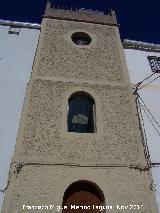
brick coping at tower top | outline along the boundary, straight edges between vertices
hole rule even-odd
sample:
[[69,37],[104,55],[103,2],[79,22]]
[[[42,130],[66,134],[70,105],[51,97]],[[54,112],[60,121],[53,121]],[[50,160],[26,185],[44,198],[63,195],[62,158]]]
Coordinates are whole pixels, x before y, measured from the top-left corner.
[[52,5],[50,1],[47,1],[47,3],[45,13],[43,17],[44,18],[56,19],[63,20],[73,21],[90,23],[101,24],[105,25],[118,26],[115,12],[114,10],[110,10],[110,13],[106,14],[103,12],[96,11],[90,10],[84,10],[84,8],[78,9],[74,10],[76,9],[71,8],[66,10],[67,9],[58,8],[60,7],[56,8]]

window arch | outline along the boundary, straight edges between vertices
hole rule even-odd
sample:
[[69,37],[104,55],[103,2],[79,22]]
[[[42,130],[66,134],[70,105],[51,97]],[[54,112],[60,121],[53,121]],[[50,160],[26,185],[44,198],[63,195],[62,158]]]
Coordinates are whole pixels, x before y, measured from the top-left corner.
[[68,101],[68,106],[69,106],[67,122],[68,124],[68,130],[69,132],[86,133],[94,133],[96,129],[95,118],[95,102],[93,98],[87,93],[81,92],[77,92],[73,94],[72,94]]
[[[62,202],[63,209],[62,213],[70,213],[75,212],[79,213],[83,212],[94,213],[99,213],[101,209],[97,209],[96,206],[104,206],[105,204],[105,200],[104,195],[101,189],[94,183],[90,181],[82,180],[80,181],[78,181],[71,184],[66,190],[63,197],[63,204]],[[71,206],[75,206],[73,205],[78,206],[80,208],[75,210],[73,207],[71,210]],[[104,211],[101,210],[101,212],[107,212],[103,210]],[[84,208],[87,207],[90,206],[90,208]]]

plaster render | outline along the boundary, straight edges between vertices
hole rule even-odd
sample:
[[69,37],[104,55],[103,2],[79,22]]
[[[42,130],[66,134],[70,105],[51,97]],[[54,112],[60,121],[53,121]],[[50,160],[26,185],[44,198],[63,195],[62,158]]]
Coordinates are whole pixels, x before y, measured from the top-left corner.
[[110,13],[107,14],[103,12],[85,10],[81,9],[74,10],[74,8],[73,8],[70,10],[66,10],[59,8],[54,8],[54,6],[49,2],[48,1],[46,8],[46,10],[44,16],[45,17],[52,19],[69,20],[80,22],[97,23],[102,24],[113,25],[117,26],[117,22],[116,18],[115,11],[111,10]]
[[[150,206],[150,200],[152,196],[149,192],[149,181],[147,172],[142,172],[127,168],[91,168],[60,166],[47,166],[24,166],[18,175],[14,183],[14,191],[12,191],[12,195],[13,199],[9,206],[7,202],[8,207],[7,211],[2,211],[2,213],[13,213],[22,212],[23,205],[31,205],[29,206],[38,205],[57,205],[62,206],[63,196],[65,191],[69,185],[76,181],[81,180],[86,180],[91,181],[97,184],[103,191],[105,199],[106,205],[113,205],[113,210],[108,212],[118,213],[116,212],[124,212],[124,210],[117,210],[115,205],[139,205],[143,205],[142,209],[137,211],[140,213],[145,213],[154,212],[154,206]],[[137,212],[134,210],[125,210],[126,213],[128,212],[130,213]],[[24,208],[23,213],[28,212],[28,210]],[[55,210],[47,211],[48,212],[58,212]],[[47,212],[43,210],[40,212]],[[148,188],[145,186],[148,185]]]
[[[50,19],[45,18],[42,24],[42,29],[31,78],[27,90],[15,153],[12,161],[18,163],[23,167],[13,167],[13,175],[11,179],[11,183],[6,194],[6,200],[4,204],[3,213],[19,212],[24,202],[29,202],[30,204],[55,202],[57,205],[61,205],[64,192],[68,185],[75,181],[82,179],[88,179],[99,185],[105,195],[106,201],[130,203],[144,203],[145,209],[140,212],[151,213],[156,213],[156,209],[152,192],[151,182],[149,181],[148,166],[144,154],[137,115],[133,96],[131,90],[122,48],[116,27],[96,24]],[[82,134],[67,132],[66,124],[67,122],[67,101],[69,96],[75,91],[85,91],[92,95],[95,100],[96,106],[96,119],[97,133]],[[85,31],[95,36],[92,45],[87,48],[81,48],[71,44],[69,34],[74,31]]]
[[[114,27],[106,26],[84,23],[80,23],[63,21],[55,20],[46,20],[43,42],[41,49],[39,65],[38,70],[38,75],[53,77],[65,78],[83,80],[94,80],[114,82],[124,82],[124,78],[123,73],[121,67],[121,61],[119,55],[119,51],[117,45],[116,32]],[[90,48],[83,47],[79,47],[73,43],[70,37],[71,32],[83,31],[89,33],[93,39]]]
[[[24,136],[21,142],[23,143],[23,147],[18,155],[18,157],[13,159],[17,162],[17,158],[23,160],[26,158],[26,161],[42,161],[67,163],[90,164],[100,164],[107,165],[111,164],[128,165],[139,165],[143,167],[146,166],[145,160],[143,156],[143,148],[140,140],[140,136],[137,136],[138,128],[136,121],[134,118],[134,113],[129,94],[126,88],[117,88],[108,86],[90,85],[83,85],[71,83],[58,82],[39,80],[35,80],[32,86],[31,96],[28,108],[27,118],[25,124]],[[67,132],[66,126],[67,120],[67,113],[66,108],[68,105],[66,97],[67,97],[67,91],[70,95],[73,93],[68,91],[68,90],[77,91],[86,91],[91,90],[96,103],[96,114],[98,123],[96,124],[98,127],[97,133],[81,134]],[[95,93],[97,97],[93,94]]]

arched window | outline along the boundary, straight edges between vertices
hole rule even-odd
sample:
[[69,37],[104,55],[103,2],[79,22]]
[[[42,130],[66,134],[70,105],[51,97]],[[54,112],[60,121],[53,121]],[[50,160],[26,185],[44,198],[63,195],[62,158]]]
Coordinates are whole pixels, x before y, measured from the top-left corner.
[[[80,213],[84,212],[93,213],[99,213],[100,211],[100,209],[97,209],[96,206],[104,206],[105,204],[105,200],[104,195],[102,191],[95,183],[89,181],[81,180],[83,181],[79,181],[75,182],[68,187],[64,194],[63,199],[63,204],[62,202],[63,209],[62,213],[73,213],[75,212]],[[105,211],[101,209],[101,213],[102,212],[107,212]],[[90,208],[86,208],[89,206],[90,206]],[[74,207],[76,208],[77,206],[77,209],[74,209]],[[72,209],[71,207],[72,205]]]
[[69,106],[68,117],[68,130],[69,132],[86,133],[91,133],[95,132],[95,102],[93,98],[89,95],[87,93],[83,93],[79,92],[80,93],[75,93],[69,98],[68,102]]

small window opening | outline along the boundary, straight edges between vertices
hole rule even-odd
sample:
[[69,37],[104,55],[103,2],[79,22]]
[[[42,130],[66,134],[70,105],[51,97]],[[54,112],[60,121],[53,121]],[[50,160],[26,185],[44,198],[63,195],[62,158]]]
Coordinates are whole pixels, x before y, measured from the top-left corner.
[[89,45],[90,44],[92,39],[91,38],[87,33],[81,32],[77,32],[73,34],[72,35],[71,37],[73,42],[77,45]]
[[154,56],[148,56],[148,60],[150,64],[151,69],[153,72],[160,73],[160,57]]
[[79,93],[80,94],[75,94],[70,97],[68,102],[69,106],[68,117],[68,130],[69,132],[86,133],[94,133],[96,128],[95,125],[95,103],[94,99],[87,94]]
[[8,33],[8,34],[12,34],[19,35],[20,33],[21,27],[11,26],[10,27]]

